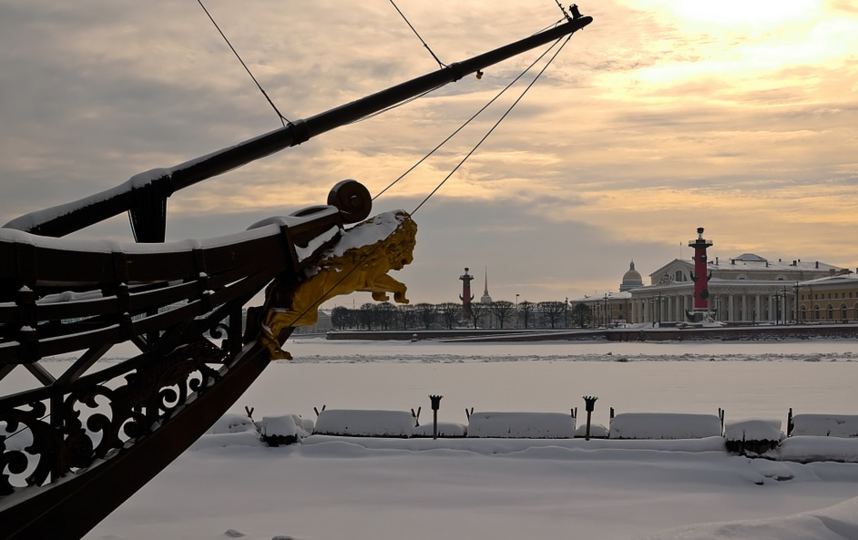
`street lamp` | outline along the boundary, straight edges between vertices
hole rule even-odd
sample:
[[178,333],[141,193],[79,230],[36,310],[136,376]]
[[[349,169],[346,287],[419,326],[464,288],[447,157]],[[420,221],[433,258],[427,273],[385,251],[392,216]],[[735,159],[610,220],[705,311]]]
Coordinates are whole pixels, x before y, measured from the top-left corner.
[[590,441],[591,415],[594,410],[595,403],[598,399],[598,397],[592,396],[584,396],[583,398],[585,401],[585,407],[587,414],[585,440]]
[[433,411],[433,439],[438,439],[438,419],[437,414],[440,407],[440,402],[443,396],[441,395],[429,395],[431,403],[431,407]]
[[518,329],[519,321],[519,315],[517,311],[518,300],[520,295],[521,294],[517,293],[515,295],[515,305],[516,315],[515,313],[516,321],[516,326]]
[[609,302],[610,292],[605,293],[604,300],[604,311],[605,329],[608,329],[610,318]]
[[795,295],[794,308],[795,306],[795,315],[794,319],[796,324],[800,324],[799,315],[799,297],[800,285],[797,280],[794,285]]

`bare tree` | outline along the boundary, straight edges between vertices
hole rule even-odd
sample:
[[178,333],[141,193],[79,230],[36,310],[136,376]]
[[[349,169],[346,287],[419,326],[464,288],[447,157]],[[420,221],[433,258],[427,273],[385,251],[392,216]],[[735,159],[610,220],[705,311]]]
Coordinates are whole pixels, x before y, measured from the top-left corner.
[[357,313],[357,317],[359,326],[363,326],[366,330],[372,330],[373,325],[376,321],[377,305],[373,303],[366,303],[362,305]]
[[448,330],[452,329],[460,323],[462,309],[461,304],[453,302],[446,302],[436,306],[437,311],[440,315],[444,325]]
[[557,301],[545,301],[538,304],[543,319],[547,325],[554,329],[556,328],[558,322],[562,323],[564,319],[566,310],[566,306],[565,302]]
[[417,318],[417,311],[415,306],[410,304],[404,304],[397,307],[399,314],[398,321],[400,324],[402,330],[407,330],[416,326]]
[[490,305],[490,311],[498,322],[500,329],[504,328],[505,321],[511,318],[515,314],[516,310],[515,305],[511,302],[502,300],[500,301],[492,302]]
[[425,329],[430,329],[437,315],[435,307],[433,304],[425,303],[421,303],[414,306]]
[[537,306],[537,304],[524,300],[517,305],[519,317],[521,319],[522,323],[524,329],[528,329],[530,319]]
[[592,319],[591,309],[585,303],[576,303],[572,309],[572,321],[574,326],[581,328],[588,327]]
[[376,305],[376,319],[382,330],[388,330],[390,327],[395,325],[396,307],[389,302],[384,302]]
[[486,304],[478,303],[470,303],[470,317],[473,324],[474,329],[478,329],[479,320],[483,318],[489,312],[489,308]]

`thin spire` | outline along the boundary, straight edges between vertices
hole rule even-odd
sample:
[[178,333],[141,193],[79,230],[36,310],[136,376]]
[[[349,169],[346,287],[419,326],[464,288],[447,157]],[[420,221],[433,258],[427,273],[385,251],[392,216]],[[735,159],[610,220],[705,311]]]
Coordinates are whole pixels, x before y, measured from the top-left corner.
[[490,295],[488,293],[487,270],[487,266],[485,269],[485,280],[484,295],[486,296]]

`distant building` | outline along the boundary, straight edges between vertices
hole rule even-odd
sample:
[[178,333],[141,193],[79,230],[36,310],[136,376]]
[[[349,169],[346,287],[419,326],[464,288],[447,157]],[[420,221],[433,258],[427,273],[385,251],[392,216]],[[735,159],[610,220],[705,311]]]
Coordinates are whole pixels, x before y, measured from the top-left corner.
[[[789,321],[810,322],[858,321],[858,278],[848,270],[817,261],[804,262],[799,259],[774,261],[753,253],[746,253],[722,262],[718,257],[707,262],[709,316],[714,320],[732,324],[785,323]],[[632,262],[622,281],[619,292],[609,292],[572,300],[589,308],[593,327],[625,323],[674,324],[685,322],[694,305],[694,260],[675,259],[649,274],[650,285],[644,285]]]
[[463,301],[462,318],[466,320],[470,319],[472,314],[471,303],[474,298],[474,294],[471,294],[470,283],[474,277],[468,273],[469,268],[465,267],[465,273],[458,278],[463,282],[463,291],[459,298]]
[[[842,269],[816,261],[812,262],[792,261],[771,261],[756,254],[746,253],[721,263],[718,257],[706,265],[709,276],[709,308],[712,318],[718,321],[739,324],[771,323],[786,322],[795,318],[795,297],[801,288],[803,282],[828,276]],[[632,322],[678,323],[686,320],[686,313],[693,309],[693,282],[692,278],[694,265],[692,261],[675,259],[650,274],[650,285],[632,290],[631,317]]]
[[480,303],[485,304],[491,304],[493,301],[488,291],[487,276],[487,269],[485,272],[485,283],[484,292],[480,299]]
[[330,310],[318,309],[318,319],[315,325],[296,327],[294,330],[293,334],[309,334],[324,333],[333,330],[333,327]]
[[797,318],[800,323],[823,322],[858,322],[858,277],[854,274],[842,271],[823,278],[802,282],[797,305],[798,311]]
[[628,271],[624,274],[621,285],[619,286],[620,293],[644,286],[641,274],[636,271],[634,261],[632,260]]

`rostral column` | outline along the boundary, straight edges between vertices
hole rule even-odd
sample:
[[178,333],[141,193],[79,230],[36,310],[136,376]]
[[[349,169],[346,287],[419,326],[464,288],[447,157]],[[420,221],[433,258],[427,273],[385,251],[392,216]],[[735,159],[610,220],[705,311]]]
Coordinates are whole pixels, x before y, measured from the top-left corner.
[[711,275],[708,271],[708,264],[707,249],[714,243],[703,238],[704,227],[697,227],[698,238],[689,242],[688,246],[694,248],[694,272],[691,277],[694,282],[694,310],[695,314],[703,314],[709,311],[709,305],[708,300],[709,296],[708,283]]
[[459,279],[463,281],[463,291],[460,297],[463,303],[462,317],[466,320],[470,319],[471,315],[471,302],[474,297],[470,290],[470,281],[474,279],[474,276],[468,274],[469,268],[465,267],[465,273]]

